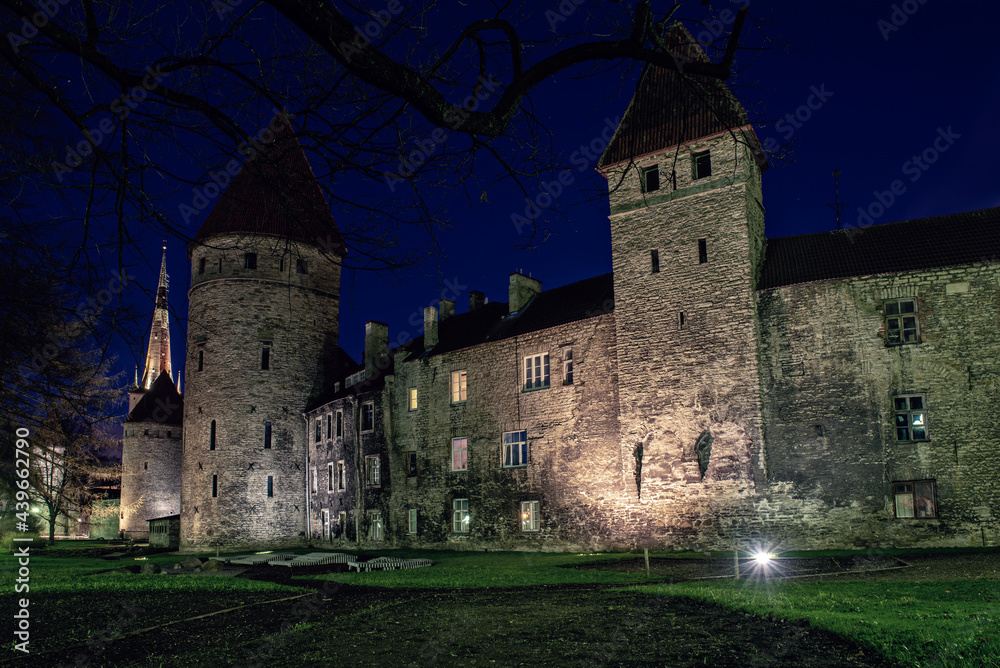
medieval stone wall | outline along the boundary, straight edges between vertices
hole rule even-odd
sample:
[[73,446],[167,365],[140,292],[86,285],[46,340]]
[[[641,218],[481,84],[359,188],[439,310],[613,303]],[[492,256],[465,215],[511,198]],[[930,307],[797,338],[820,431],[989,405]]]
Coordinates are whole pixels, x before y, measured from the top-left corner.
[[124,426],[123,450],[122,455],[123,475],[121,498],[122,516],[119,523],[126,536],[141,539],[149,537],[149,527],[146,520],[179,513],[180,509],[181,481],[182,431],[181,425],[166,425],[154,422],[126,422]]

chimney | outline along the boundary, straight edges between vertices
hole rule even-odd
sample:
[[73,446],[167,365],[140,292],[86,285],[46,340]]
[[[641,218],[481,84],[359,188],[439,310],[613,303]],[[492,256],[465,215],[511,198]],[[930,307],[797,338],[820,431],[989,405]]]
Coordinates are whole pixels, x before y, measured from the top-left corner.
[[364,362],[366,378],[373,378],[381,371],[387,368],[389,357],[388,324],[369,320],[365,325],[365,339]]
[[455,314],[455,301],[442,299],[439,304],[440,312],[440,322],[444,322],[448,318]]
[[469,296],[469,313],[485,305],[487,301],[485,294],[479,291],[470,291]]
[[429,349],[435,346],[438,342],[438,331],[437,308],[433,306],[429,306],[424,308],[424,345],[425,349]]
[[527,303],[530,299],[541,292],[541,282],[517,272],[510,274],[509,291],[509,313],[513,313],[521,310]]

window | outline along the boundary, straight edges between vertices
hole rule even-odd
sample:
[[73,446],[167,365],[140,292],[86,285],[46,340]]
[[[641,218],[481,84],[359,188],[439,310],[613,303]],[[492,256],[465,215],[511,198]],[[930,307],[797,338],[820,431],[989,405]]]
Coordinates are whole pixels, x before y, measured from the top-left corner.
[[377,456],[368,456],[366,459],[366,481],[369,486],[380,486],[380,458]]
[[405,454],[406,468],[408,477],[412,477],[417,475],[417,452],[409,452]]
[[383,524],[381,512],[376,510],[368,511],[369,525],[369,540],[375,541],[379,541],[383,540]]
[[321,418],[317,417],[315,421],[314,440],[316,442],[320,442],[322,437],[322,429]]
[[262,343],[261,364],[261,370],[269,370],[270,354],[271,346],[271,342],[267,341]]
[[337,437],[343,437],[343,414],[342,410],[336,410],[336,431],[335,433]]
[[451,399],[452,403],[466,402],[467,398],[467,371],[463,370],[459,371],[455,371],[451,373]]
[[548,387],[550,379],[549,355],[548,353],[525,357],[525,382],[524,389],[527,390]]
[[321,510],[321,521],[323,528],[323,539],[330,539],[330,515],[329,510]]
[[197,371],[203,371],[204,361],[204,351],[198,350]]
[[707,238],[702,238],[697,241],[698,243],[699,263],[707,263],[708,259],[707,254]]
[[336,488],[338,491],[342,491],[346,489],[346,470],[344,461],[338,461],[336,468]]
[[452,471],[463,471],[467,470],[467,438],[454,438],[452,446]]
[[204,257],[199,259],[199,267],[198,272],[199,274],[203,274],[205,273],[206,263],[206,257],[205,259]]
[[273,482],[273,476],[267,476],[267,488],[266,486],[267,493],[267,497],[274,497]]
[[209,450],[216,450],[216,421],[212,420],[210,423],[209,444]]
[[301,274],[308,274],[308,270],[307,261],[304,259],[300,258],[296,260],[296,273]]
[[521,501],[521,510],[520,516],[521,520],[521,532],[538,532],[540,529],[540,522],[539,501],[534,500],[532,501]]
[[643,193],[656,191],[660,187],[658,166],[652,166],[641,169],[641,189]]
[[680,329],[684,329],[686,322],[685,316],[684,312],[679,312],[678,322],[679,328]]
[[895,517],[903,519],[924,519],[937,517],[936,481],[932,480],[893,482]]
[[918,343],[917,303],[916,299],[904,299],[885,302],[885,328],[887,345],[897,345]]
[[413,535],[417,534],[417,517],[418,509],[412,508],[408,510],[408,533]]
[[271,449],[272,445],[272,426],[270,422],[264,422],[264,449]]
[[334,464],[330,463],[328,466],[328,491],[331,492],[335,489],[334,485],[335,481]]
[[310,474],[310,480],[311,490],[314,494],[318,492],[318,476],[316,467],[312,467]]
[[921,395],[894,396],[895,426],[897,441],[921,441],[928,440],[925,407],[925,397]]
[[408,389],[408,410],[413,411],[417,410],[418,404],[418,390],[415,386]]
[[218,497],[218,476],[213,474],[211,485],[211,495],[213,498]]
[[246,269],[255,270],[257,267],[257,254],[252,252],[244,253],[244,268]]
[[527,444],[526,431],[516,431],[503,433],[503,467],[510,467],[527,466]]
[[453,533],[468,533],[470,524],[469,499],[453,499]]
[[700,152],[692,153],[693,165],[693,179],[699,179],[711,176],[712,171],[711,168],[710,151],[704,151]]
[[660,269],[660,265],[659,258],[658,249],[650,249],[651,263],[651,273],[659,273]]
[[218,273],[222,274],[223,268],[223,259],[224,258],[220,257],[218,263]]
[[563,385],[573,384],[574,379],[573,351],[572,347],[566,347],[563,351]]
[[326,435],[327,439],[330,439],[332,435],[332,414],[328,413],[326,416]]
[[374,402],[367,402],[362,405],[361,416],[361,432],[369,432],[374,430]]
[[337,518],[338,528],[338,532],[342,535],[346,532],[347,520],[347,516],[346,512],[339,512]]

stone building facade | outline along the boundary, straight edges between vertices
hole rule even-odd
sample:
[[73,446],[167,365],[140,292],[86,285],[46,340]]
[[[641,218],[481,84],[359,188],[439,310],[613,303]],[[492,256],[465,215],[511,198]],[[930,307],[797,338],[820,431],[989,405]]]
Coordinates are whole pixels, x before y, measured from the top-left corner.
[[546,290],[530,275],[511,274],[506,304],[470,292],[467,312],[446,299],[424,311],[424,334],[392,349],[387,325],[367,323],[364,359],[354,363],[338,346],[340,235],[299,145],[289,133],[276,133],[277,159],[245,165],[192,242],[181,503],[181,550],[313,544],[547,550],[651,547],[707,549],[764,544],[777,548],[996,545],[1000,539],[1000,376],[1000,209],[767,240],[761,173],[768,168],[746,114],[724,86],[649,67],[598,167],[609,183],[613,273]]

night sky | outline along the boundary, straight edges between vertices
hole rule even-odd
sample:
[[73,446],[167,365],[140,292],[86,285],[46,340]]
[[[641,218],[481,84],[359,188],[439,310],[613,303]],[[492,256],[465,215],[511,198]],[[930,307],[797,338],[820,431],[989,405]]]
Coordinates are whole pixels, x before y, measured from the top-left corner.
[[[769,238],[835,229],[833,169],[840,169],[840,200],[847,202],[842,219],[846,228],[1000,206],[996,159],[1000,152],[1000,139],[994,125],[1000,103],[994,42],[1000,11],[994,3],[970,3],[967,10],[936,0],[902,2],[853,2],[829,3],[753,2],[750,13],[773,41],[766,49],[740,52],[731,85],[757,125],[757,135],[766,146],[794,141],[791,159],[775,163],[762,179]],[[469,290],[482,290],[491,301],[507,301],[508,274],[519,269],[541,280],[545,290],[612,270],[606,200],[595,197],[605,183],[593,169],[596,158],[582,171],[570,165],[573,152],[599,138],[608,121],[624,113],[639,69],[634,67],[617,95],[622,70],[579,81],[572,72],[544,84],[532,97],[535,111],[551,131],[554,145],[572,172],[573,182],[546,214],[545,227],[552,231],[543,244],[527,250],[510,215],[525,211],[525,197],[506,182],[491,188],[483,202],[456,196],[447,211],[453,226],[438,237],[443,256],[391,278],[368,272],[344,272],[340,318],[341,346],[360,361],[366,320],[387,321],[392,341],[421,335],[422,309],[443,295],[456,300],[459,314],[467,309]],[[184,323],[176,316],[185,314],[188,266],[182,241],[168,240],[173,349],[176,372],[184,359]],[[155,287],[162,239],[150,231],[147,262],[132,273],[148,291]],[[896,196],[880,217],[860,218],[858,208],[877,213],[877,203],[898,179]],[[120,367],[130,371],[146,351],[121,346]],[[545,10],[558,7],[558,2],[537,3],[538,24],[546,26]],[[762,46],[759,28],[747,26],[749,45]],[[387,198],[394,195],[380,182],[371,186]],[[696,5],[686,5],[687,16],[702,9]],[[696,37],[706,28],[687,24]],[[134,299],[148,299],[136,289]]]

